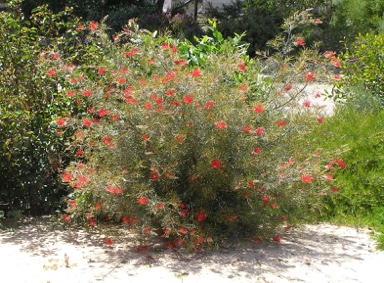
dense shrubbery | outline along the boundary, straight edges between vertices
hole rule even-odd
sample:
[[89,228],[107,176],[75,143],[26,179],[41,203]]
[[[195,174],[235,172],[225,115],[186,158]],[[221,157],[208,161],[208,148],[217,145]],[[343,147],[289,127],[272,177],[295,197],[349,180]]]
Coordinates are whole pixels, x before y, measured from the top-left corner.
[[1,94],[0,103],[0,141],[1,149],[0,176],[1,186],[0,197],[1,209],[27,211],[34,213],[47,213],[50,209],[59,207],[60,198],[65,192],[61,190],[62,186],[58,176],[60,168],[66,163],[64,156],[66,138],[71,134],[71,130],[61,134],[56,133],[56,125],[52,121],[52,117],[64,115],[69,111],[73,112],[77,107],[71,109],[70,101],[59,93],[59,84],[63,84],[65,80],[55,69],[55,65],[63,64],[60,54],[65,54],[68,60],[75,59],[85,53],[83,49],[75,46],[72,42],[77,39],[76,34],[72,34],[72,29],[76,22],[68,21],[70,17],[70,11],[66,11],[56,15],[51,13],[42,7],[29,21],[24,21],[17,3],[10,3],[9,11],[0,14],[0,90]]
[[[367,35],[359,35],[350,49],[340,56],[345,77],[338,84],[339,88],[350,86],[361,85],[370,93],[381,100],[381,104],[384,105],[384,54],[383,50],[384,42],[384,37],[381,35],[365,34]],[[350,99],[352,95],[362,95],[359,93],[350,92],[341,90],[336,98]]]
[[383,221],[384,195],[384,135],[383,130],[384,114],[377,99],[362,88],[358,89],[354,88],[349,92],[355,92],[348,104],[338,106],[335,115],[328,118],[326,123],[313,132],[311,136],[323,150],[332,150],[340,147],[340,155],[348,165],[335,181],[335,185],[342,188],[339,194],[335,194],[331,197],[326,197],[322,203],[321,215],[320,219],[338,221],[349,224],[359,222],[374,226],[382,232],[384,231]]

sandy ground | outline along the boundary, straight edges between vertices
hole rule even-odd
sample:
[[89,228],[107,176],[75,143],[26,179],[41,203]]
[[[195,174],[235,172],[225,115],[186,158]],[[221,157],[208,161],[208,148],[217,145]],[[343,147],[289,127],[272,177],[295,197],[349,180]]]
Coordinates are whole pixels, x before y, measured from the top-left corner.
[[[47,219],[34,218],[13,232],[0,231],[0,282],[31,283],[49,282],[53,283],[60,282],[82,283],[89,282],[176,282],[180,283],[197,282],[231,282],[235,283],[262,282],[280,283],[291,282],[344,282],[379,282],[384,264],[384,251],[376,251],[374,242],[369,234],[374,232],[369,230],[335,226],[330,224],[310,225],[295,228],[278,243],[265,243],[245,242],[215,251],[208,251],[191,254],[183,254],[167,248],[142,252],[135,251],[136,243],[128,238],[117,241],[110,247],[103,243],[103,235],[88,233],[81,229],[69,230],[58,229],[51,231],[51,222]],[[68,259],[66,267],[65,253]]]

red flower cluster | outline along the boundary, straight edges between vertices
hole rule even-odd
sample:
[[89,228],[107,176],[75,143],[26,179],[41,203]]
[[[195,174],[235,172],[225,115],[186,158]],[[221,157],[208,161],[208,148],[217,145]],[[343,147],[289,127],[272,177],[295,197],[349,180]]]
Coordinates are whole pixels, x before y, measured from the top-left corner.
[[215,125],[217,129],[222,130],[226,128],[227,127],[227,123],[224,121],[222,120],[217,122],[216,121]]
[[118,186],[112,185],[110,185],[106,187],[106,191],[110,192],[111,194],[115,194],[117,195],[122,193],[123,191],[122,189],[117,187]]
[[254,111],[259,114],[262,114],[265,110],[263,105],[261,104],[256,104],[254,108]]
[[221,161],[217,159],[213,159],[211,162],[211,167],[215,169],[218,169],[221,165]]

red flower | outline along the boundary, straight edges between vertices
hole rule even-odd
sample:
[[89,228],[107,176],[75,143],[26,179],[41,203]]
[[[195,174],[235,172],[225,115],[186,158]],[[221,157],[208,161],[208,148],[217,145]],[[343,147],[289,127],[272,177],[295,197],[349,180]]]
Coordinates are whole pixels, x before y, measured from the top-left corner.
[[330,59],[334,57],[336,53],[334,51],[330,50],[331,51],[327,51],[324,53],[324,57],[328,59]]
[[243,62],[242,62],[238,64],[239,72],[244,72],[246,69],[246,64]]
[[184,96],[183,101],[185,104],[189,104],[193,101],[193,97],[189,95],[185,95],[187,96]]
[[96,226],[96,220],[92,218],[90,219],[89,220],[89,225],[92,226]]
[[171,71],[169,72],[167,72],[165,80],[167,81],[168,80],[174,79],[176,76],[175,72]]
[[171,90],[173,89],[169,89],[164,93],[167,95],[171,96],[175,94],[175,91]]
[[305,41],[303,37],[298,37],[295,41],[296,45],[303,46],[305,45]]
[[287,91],[291,90],[292,88],[292,84],[288,83],[284,86],[284,90]]
[[183,66],[188,64],[189,63],[185,60],[181,59],[180,60],[176,60],[175,63],[177,65]]
[[66,91],[65,95],[66,93],[66,96],[71,97],[73,97],[75,93],[73,90],[70,90]]
[[159,202],[156,206],[156,208],[160,210],[163,209],[164,209],[164,204],[160,203]]
[[160,176],[158,172],[151,172],[150,175],[150,179],[155,179],[153,180],[159,179]]
[[63,118],[58,118],[56,121],[56,123],[60,126],[64,126],[66,124],[66,120]]
[[181,227],[179,230],[179,232],[183,234],[187,234],[188,232],[188,231],[185,227]]
[[90,89],[86,89],[83,91],[83,95],[86,97],[87,97],[91,96],[92,92]]
[[183,209],[180,211],[180,215],[183,217],[184,217],[191,212],[190,211],[189,209]]
[[226,128],[227,127],[227,123],[224,121],[222,120],[217,122],[216,121],[215,125],[217,129],[221,130]]
[[119,77],[117,80],[118,83],[123,84],[127,81],[126,80],[124,77]]
[[303,106],[308,107],[312,106],[311,105],[311,101],[306,99],[306,100],[303,101]]
[[250,133],[251,131],[251,127],[250,127],[246,125],[244,127],[243,125],[241,130],[244,132]]
[[239,90],[244,92],[248,90],[248,86],[246,85],[240,85],[239,88]]
[[327,180],[325,181],[333,181],[334,179],[333,178],[334,176],[335,175],[329,172],[323,177]]
[[263,113],[264,111],[265,110],[263,105],[261,104],[256,104],[254,108],[254,111],[259,114]]
[[98,211],[99,210],[102,208],[102,204],[100,203],[95,203],[95,207]]
[[106,116],[108,114],[108,110],[104,108],[100,108],[102,109],[98,110],[98,115],[100,118]]
[[285,126],[286,124],[287,123],[283,120],[277,120],[276,123],[277,126]]
[[111,144],[112,140],[113,139],[107,136],[106,136],[102,138],[102,142],[106,144]]
[[305,74],[305,80],[306,82],[310,82],[316,79],[316,77],[313,71],[307,71]]
[[76,201],[72,200],[73,199],[68,199],[67,201],[70,207],[76,207],[77,205]]
[[192,77],[198,77],[202,75],[200,74],[202,74],[200,69],[196,67],[197,68],[194,68],[191,72]]
[[68,223],[71,222],[71,219],[69,215],[67,214],[63,214],[62,216],[62,220]]
[[264,195],[260,198],[262,198],[263,202],[268,202],[271,198],[271,197],[267,195]]
[[56,53],[52,53],[51,58],[52,56],[52,59],[56,60],[60,58],[60,55]]
[[207,217],[207,215],[205,213],[201,212],[199,212],[197,216],[197,221],[201,221],[200,222],[205,220]]
[[105,244],[108,245],[112,245],[113,243],[113,241],[109,238],[105,238],[104,241]]
[[117,121],[119,119],[119,115],[117,114],[112,114],[111,117],[112,122],[113,121]]
[[336,158],[338,159],[335,159],[336,164],[341,168],[343,169],[346,168],[346,165],[341,158]]
[[84,151],[81,149],[80,149],[76,151],[76,156],[80,156],[84,154]]
[[50,69],[47,71],[47,75],[50,77],[54,77],[55,76],[57,72],[56,69]]
[[67,172],[63,172],[62,176],[61,174],[62,180],[64,182],[70,182],[72,180],[72,176],[71,173]]
[[124,191],[122,189],[117,187],[114,185],[110,185],[106,187],[106,190],[112,194],[120,194]]
[[301,176],[301,179],[302,183],[312,183],[314,179],[310,174],[305,174]]
[[264,133],[264,129],[265,131],[264,127],[258,127],[255,131],[256,134],[259,135],[263,135]]
[[178,133],[175,137],[175,139],[179,142],[183,142],[185,139],[185,137],[179,134]]
[[177,52],[178,49],[176,45],[171,45],[170,48],[173,52]]
[[211,162],[211,167],[215,169],[218,169],[221,165],[221,161],[217,159],[213,159]]
[[98,74],[101,75],[106,73],[106,69],[105,69],[101,67],[98,69]]
[[316,18],[318,19],[315,19],[315,23],[318,24],[322,24],[323,23],[321,19],[320,18]]
[[334,186],[333,187],[332,185],[331,190],[335,192],[339,192],[340,190],[338,187]]
[[148,110],[152,108],[151,104],[150,103],[146,101],[144,104],[144,108]]
[[144,205],[148,204],[148,198],[147,198],[143,196],[139,197],[138,197],[137,201],[139,202],[137,203]]
[[209,102],[206,102],[205,106],[207,107],[205,108],[209,108],[213,107],[214,104],[213,101],[208,101]]
[[254,147],[253,153],[256,154],[260,154],[262,150],[260,149],[262,148],[257,147],[255,149]]
[[324,123],[325,122],[325,118],[323,117],[318,117],[317,120],[319,123]]
[[93,31],[95,31],[97,28],[98,27],[98,23],[94,21],[91,21],[89,24],[89,28]]

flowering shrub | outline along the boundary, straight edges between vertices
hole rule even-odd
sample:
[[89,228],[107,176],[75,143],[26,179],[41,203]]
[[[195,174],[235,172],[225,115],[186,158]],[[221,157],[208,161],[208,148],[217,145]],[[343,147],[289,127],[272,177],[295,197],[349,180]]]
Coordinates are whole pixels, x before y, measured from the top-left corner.
[[[78,158],[62,171],[62,180],[72,186],[73,191],[68,197],[68,208],[62,219],[65,223],[81,219],[93,227],[102,221],[116,221],[142,236],[156,235],[168,239],[167,246],[173,248],[181,246],[198,249],[206,245],[211,245],[232,236],[248,237],[256,241],[271,240],[278,242],[282,239],[280,233],[289,227],[288,220],[307,199],[334,192],[331,167],[343,165],[342,160],[322,151],[308,152],[305,135],[318,122],[320,113],[301,98],[303,88],[317,78],[312,60],[299,59],[296,63],[284,62],[275,78],[278,83],[260,78],[260,65],[246,57],[236,46],[230,51],[228,41],[222,40],[226,48],[221,52],[215,42],[215,52],[204,53],[204,66],[189,65],[186,57],[178,52],[178,44],[167,38],[156,38],[148,32],[139,30],[135,22],[130,20],[129,26],[116,36],[113,43],[104,42],[102,48],[110,52],[85,66],[74,66],[65,76],[62,93],[75,104],[83,105],[87,111],[56,118],[60,131],[75,129],[69,148]],[[98,27],[93,31],[96,39],[103,37],[103,30]],[[233,74],[242,74],[241,81]],[[113,239],[107,238],[108,244],[113,244]]]

